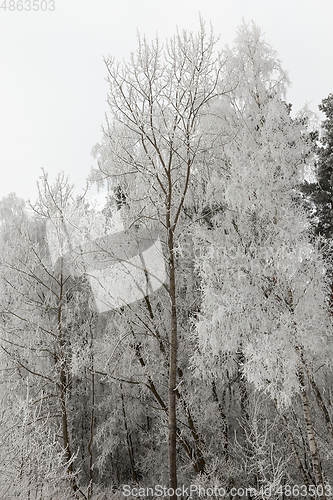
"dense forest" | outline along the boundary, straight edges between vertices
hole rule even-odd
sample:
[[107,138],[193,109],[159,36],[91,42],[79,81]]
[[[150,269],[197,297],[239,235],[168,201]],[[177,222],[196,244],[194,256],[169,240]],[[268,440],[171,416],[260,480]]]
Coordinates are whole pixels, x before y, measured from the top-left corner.
[[240,25],[233,45],[219,49],[219,40],[202,20],[198,33],[178,32],[163,45],[139,36],[137,51],[125,62],[104,60],[109,87],[107,116],[100,143],[92,148],[96,164],[87,182],[108,192],[102,207],[85,196],[74,196],[72,185],[63,172],[52,183],[46,173],[38,180],[39,200],[29,205],[12,193],[0,201],[0,345],[1,381],[0,498],[6,500],[105,500],[140,497],[159,498],[250,498],[331,497],[333,493],[333,265],[332,261],[333,205],[333,93],[324,99],[319,107],[326,117],[319,127],[306,109],[293,115],[286,96],[289,82],[276,53],[254,23]]

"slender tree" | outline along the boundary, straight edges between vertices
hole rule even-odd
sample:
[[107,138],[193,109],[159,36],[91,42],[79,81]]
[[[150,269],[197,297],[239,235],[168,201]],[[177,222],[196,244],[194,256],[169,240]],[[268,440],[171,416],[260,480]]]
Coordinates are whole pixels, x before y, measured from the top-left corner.
[[176,450],[177,432],[176,402],[177,398],[177,357],[178,335],[177,274],[176,250],[181,232],[184,228],[182,217],[198,169],[214,140],[209,131],[202,128],[202,121],[210,112],[210,105],[213,101],[220,100],[228,91],[225,81],[225,70],[221,55],[214,55],[216,40],[213,33],[206,34],[203,21],[198,34],[181,32],[167,41],[164,50],[157,39],[151,43],[139,37],[137,53],[132,55],[128,63],[120,64],[111,59],[105,60],[110,88],[108,99],[110,115],[102,143],[95,147],[95,154],[98,158],[100,173],[107,178],[113,189],[120,188],[125,195],[128,208],[128,227],[134,224],[144,227],[149,231],[157,231],[162,241],[167,271],[167,278],[164,289],[168,297],[169,349],[169,475],[170,487],[175,490],[177,486]]
[[[11,213],[16,223],[9,226],[3,225],[4,241],[1,250],[1,312],[3,320],[1,326],[1,350],[7,357],[11,369],[23,380],[29,395],[28,404],[41,406],[37,421],[45,422],[50,421],[50,431],[61,435],[62,458],[72,492],[80,492],[75,471],[71,435],[72,423],[69,407],[69,395],[72,382],[71,359],[71,343],[73,339],[73,326],[75,319],[75,307],[70,303],[73,296],[78,292],[77,285],[61,261],[57,269],[53,269],[45,239],[45,224],[39,215],[49,215],[60,202],[62,197],[69,197],[70,191],[61,175],[52,190],[45,177],[39,201],[35,208],[34,216],[17,203]],[[6,241],[8,229],[13,237]],[[41,213],[42,209],[49,214]],[[10,220],[7,213],[6,220]]]

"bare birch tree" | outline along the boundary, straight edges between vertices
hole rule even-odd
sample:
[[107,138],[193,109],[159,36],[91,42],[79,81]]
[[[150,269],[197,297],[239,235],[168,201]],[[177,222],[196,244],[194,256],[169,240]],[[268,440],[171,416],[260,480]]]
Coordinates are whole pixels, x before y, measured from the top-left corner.
[[[34,414],[33,407],[39,407],[37,422],[48,423],[44,428],[49,428],[50,434],[61,436],[59,444],[63,463],[63,470],[67,472],[67,481],[71,490],[86,498],[79,488],[74,464],[75,456],[72,445],[71,430],[73,422],[69,409],[69,401],[72,378],[71,362],[72,354],[71,343],[74,339],[73,325],[76,319],[75,328],[83,333],[82,325],[75,317],[75,306],[69,302],[78,290],[77,285],[62,261],[55,270],[51,263],[45,239],[45,221],[39,216],[48,217],[54,210],[55,206],[68,201],[72,189],[61,175],[54,186],[50,187],[45,179],[41,189],[39,202],[35,209],[40,215],[34,217],[21,207],[21,217],[12,210],[12,215],[16,217],[15,223],[8,227],[15,238],[3,243],[1,255],[1,313],[2,317],[0,336],[2,354],[6,355],[8,365],[15,375],[16,379],[22,381],[17,387],[23,386],[29,395],[25,397],[28,413]],[[22,395],[19,389],[18,396]]]
[[158,233],[162,242],[167,271],[167,279],[163,286],[168,297],[169,335],[169,400],[168,404],[169,424],[169,486],[175,490],[177,486],[176,450],[177,428],[177,419],[176,415],[178,323],[177,308],[177,273],[176,250],[181,232],[184,228],[184,207],[191,192],[201,189],[199,178],[208,150],[213,147],[217,135],[210,134],[210,130],[202,127],[203,119],[209,115],[211,103],[222,99],[228,91],[225,81],[225,69],[222,55],[215,53],[216,40],[212,32],[207,35],[202,21],[198,34],[182,32],[167,41],[163,49],[157,39],[149,44],[145,38],[138,37],[138,48],[136,54],[132,54],[129,63],[119,64],[111,58],[105,60],[110,88],[108,99],[110,117],[104,131],[103,141],[95,147],[95,154],[98,159],[100,172],[95,178],[106,178],[111,189],[120,188],[125,195],[128,208],[127,226],[137,225]]

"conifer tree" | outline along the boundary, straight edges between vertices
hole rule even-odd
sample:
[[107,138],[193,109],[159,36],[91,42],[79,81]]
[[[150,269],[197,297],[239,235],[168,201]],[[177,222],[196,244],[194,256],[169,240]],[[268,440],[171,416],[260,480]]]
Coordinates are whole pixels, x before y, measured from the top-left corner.
[[[321,125],[322,129],[322,133],[316,150],[317,154],[317,159],[315,167],[315,179],[311,182],[305,180],[302,190],[309,198],[311,202],[310,209],[313,213],[312,218],[313,223],[316,234],[321,235],[326,241],[331,239],[333,232],[333,94],[329,94],[327,98],[323,99],[318,109],[323,112],[326,117]],[[312,133],[312,140],[318,140],[318,133]]]

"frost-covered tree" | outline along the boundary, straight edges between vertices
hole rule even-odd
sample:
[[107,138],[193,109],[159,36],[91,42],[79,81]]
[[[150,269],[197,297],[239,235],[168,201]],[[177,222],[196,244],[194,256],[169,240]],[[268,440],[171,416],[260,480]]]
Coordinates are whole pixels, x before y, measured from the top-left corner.
[[[63,265],[53,268],[46,242],[45,223],[36,209],[53,212],[55,204],[59,205],[61,196],[66,199],[70,192],[61,176],[52,190],[45,177],[44,198],[41,191],[40,203],[35,207],[35,212],[25,209],[22,203],[11,204],[5,203],[7,210],[3,211],[5,219],[1,227],[1,289],[0,302],[1,306],[0,343],[4,366],[3,373],[4,388],[12,383],[15,387],[16,398],[23,399],[30,421],[23,429],[35,431],[26,436],[25,445],[27,449],[34,448],[33,442],[38,439],[38,431],[43,435],[49,434],[51,444],[45,443],[47,454],[54,446],[54,439],[58,441],[58,462],[57,471],[62,464],[61,481],[65,476],[72,492],[79,491],[75,462],[76,443],[73,437],[75,428],[72,405],[77,395],[73,386],[73,372],[72,367],[73,353],[79,338],[82,346],[84,337],[88,338],[93,324],[84,283],[78,283]],[[16,425],[19,430],[23,424],[16,414]],[[40,460],[41,468],[47,463]],[[11,378],[6,377],[6,373],[11,373]],[[45,453],[40,446],[40,454]],[[40,469],[35,474],[43,474]],[[38,408],[38,416],[34,408]]]
[[[322,127],[322,133],[316,150],[317,154],[317,159],[314,171],[315,175],[311,182],[309,179],[304,183],[303,190],[310,198],[314,206],[313,220],[316,233],[327,239],[331,239],[333,228],[332,220],[333,200],[333,190],[332,186],[333,178],[333,164],[332,159],[333,137],[333,94],[329,94],[327,98],[323,99],[318,109],[325,114],[325,118],[321,125]],[[312,138],[318,140],[318,131]]]
[[313,153],[304,115],[292,120],[285,96],[288,80],[276,55],[255,24],[240,26],[235,44],[217,54],[215,35],[206,33],[202,22],[198,34],[178,33],[162,47],[157,40],[151,44],[139,37],[138,49],[126,64],[107,59],[109,116],[101,143],[93,149],[100,168],[91,174],[96,183],[106,182],[109,194],[102,210],[86,199],[76,199],[62,174],[52,187],[44,175],[36,210],[27,212],[23,203],[12,195],[0,204],[1,269],[0,292],[1,401],[0,486],[3,496],[93,498],[115,497],[120,484],[146,485],[163,484],[168,474],[171,488],[180,483],[209,487],[261,486],[276,488],[285,483],[323,486],[332,473],[330,461],[333,432],[330,398],[333,390],[329,365],[332,349],[325,262],[313,234],[299,190]]
[[179,307],[177,303],[177,285],[178,275],[176,253],[184,226],[184,210],[200,166],[216,139],[209,127],[205,129],[201,126],[202,119],[210,114],[210,103],[223,99],[231,85],[225,78],[225,65],[222,56],[214,53],[216,41],[212,33],[207,35],[202,21],[200,31],[196,34],[182,32],[167,41],[163,49],[157,39],[150,44],[144,39],[139,38],[137,53],[132,55],[128,63],[118,64],[112,58],[106,61],[110,90],[108,98],[110,116],[102,143],[95,147],[95,154],[98,159],[100,172],[97,178],[106,177],[114,190],[119,187],[125,196],[128,209],[127,228],[136,225],[158,233],[162,242],[167,274],[166,282],[163,287],[165,293],[164,306],[164,323],[169,333],[169,388],[168,393],[169,443],[169,473],[170,485],[175,491],[177,484],[176,453],[177,431],[176,403],[179,372],[177,357],[179,338]]
[[193,365],[204,372],[219,377],[226,355],[240,363],[243,376],[257,388],[270,394],[279,406],[289,405],[294,395],[299,394],[302,400],[316,484],[324,485],[304,385],[304,367],[313,374],[330,360],[326,352],[332,352],[331,321],[327,308],[327,287],[324,263],[316,246],[310,243],[309,223],[299,201],[299,185],[304,174],[305,160],[309,155],[302,125],[292,120],[284,101],[287,79],[271,47],[264,42],[260,30],[255,26],[242,25],[232,51],[236,75],[240,83],[233,94],[229,109],[230,136],[235,136],[223,149],[220,162],[216,162],[208,192],[212,216],[210,228],[205,224],[194,233],[202,282],[202,306],[196,326],[198,348]]

